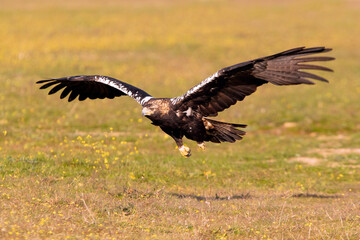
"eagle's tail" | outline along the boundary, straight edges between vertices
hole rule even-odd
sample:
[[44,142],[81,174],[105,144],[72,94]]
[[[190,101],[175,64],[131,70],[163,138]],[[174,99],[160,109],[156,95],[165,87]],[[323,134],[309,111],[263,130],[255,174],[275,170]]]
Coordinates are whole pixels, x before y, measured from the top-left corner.
[[245,131],[243,131],[236,128],[244,128],[248,125],[230,123],[222,122],[207,118],[203,118],[204,125],[206,129],[207,137],[206,141],[209,141],[217,143],[224,142],[229,142],[233,143],[237,140],[241,140],[243,135],[245,135]]

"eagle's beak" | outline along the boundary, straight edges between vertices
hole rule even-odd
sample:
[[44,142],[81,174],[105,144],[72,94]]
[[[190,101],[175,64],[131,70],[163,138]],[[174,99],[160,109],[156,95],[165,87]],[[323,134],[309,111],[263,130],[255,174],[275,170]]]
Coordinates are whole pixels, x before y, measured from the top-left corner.
[[148,116],[152,114],[152,112],[149,108],[145,107],[142,109],[142,116]]

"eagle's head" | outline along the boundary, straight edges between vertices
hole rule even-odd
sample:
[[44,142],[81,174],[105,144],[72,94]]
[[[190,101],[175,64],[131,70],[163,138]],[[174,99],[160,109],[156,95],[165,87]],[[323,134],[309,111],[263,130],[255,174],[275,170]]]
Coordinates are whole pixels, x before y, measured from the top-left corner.
[[152,120],[158,120],[162,118],[169,113],[170,109],[169,104],[169,100],[167,99],[157,99],[150,101],[145,105],[143,107],[142,111],[142,115]]
[[144,107],[142,110],[142,116],[149,117],[150,117],[155,114],[156,110],[156,108],[150,107]]

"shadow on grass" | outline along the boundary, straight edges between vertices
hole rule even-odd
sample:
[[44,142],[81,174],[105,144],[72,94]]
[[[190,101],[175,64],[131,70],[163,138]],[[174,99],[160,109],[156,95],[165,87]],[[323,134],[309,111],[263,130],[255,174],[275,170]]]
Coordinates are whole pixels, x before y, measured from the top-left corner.
[[[248,199],[252,198],[249,193],[238,195],[236,195],[221,197],[216,194],[215,195],[214,197],[208,197],[191,194],[167,193],[171,196],[177,197],[177,198],[181,199],[186,198],[195,199],[198,201],[222,201],[238,199]],[[336,195],[330,195],[316,194],[304,193],[300,193],[298,194],[294,194],[290,197],[297,198],[308,198],[329,199],[335,199],[342,198],[342,196]]]
[[298,193],[300,194],[294,194],[290,197],[299,198],[311,198],[328,199],[334,199],[341,198],[341,196],[337,195],[330,195],[316,194],[304,193],[306,194],[302,193]]
[[216,194],[215,193],[215,197],[208,197],[200,196],[192,194],[185,194],[173,193],[169,193],[169,195],[176,197],[180,199],[186,198],[195,199],[198,201],[209,201],[207,200],[216,201],[223,201],[237,199],[247,199],[251,198],[249,193],[239,195],[235,195],[229,196],[221,197]]

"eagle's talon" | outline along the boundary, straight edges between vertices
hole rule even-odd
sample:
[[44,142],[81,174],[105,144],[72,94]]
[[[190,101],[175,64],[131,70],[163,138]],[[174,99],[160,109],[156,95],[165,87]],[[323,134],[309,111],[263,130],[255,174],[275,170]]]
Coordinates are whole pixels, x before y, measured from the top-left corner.
[[198,147],[203,151],[205,151],[206,147],[205,148],[205,144],[203,141],[202,143],[198,143]]
[[182,156],[186,158],[190,157],[191,156],[191,152],[190,148],[183,145],[183,146],[180,147],[179,150]]

